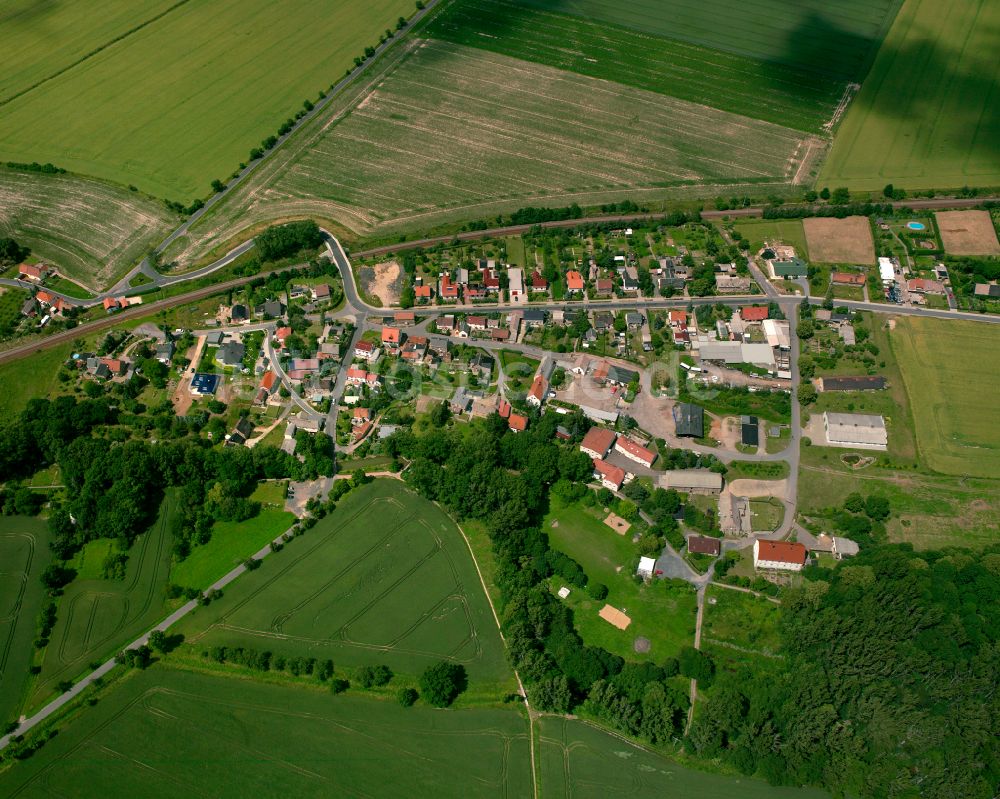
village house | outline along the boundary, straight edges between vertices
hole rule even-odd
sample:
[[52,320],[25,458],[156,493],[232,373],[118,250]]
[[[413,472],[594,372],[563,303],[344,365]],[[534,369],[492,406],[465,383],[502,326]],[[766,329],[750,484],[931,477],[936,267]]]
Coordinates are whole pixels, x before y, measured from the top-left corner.
[[369,341],[360,340],[355,347],[354,352],[354,358],[361,359],[370,362],[377,360],[381,350],[373,343]]
[[516,413],[510,412],[508,418],[508,427],[513,432],[524,432],[527,428],[529,419],[527,417]]
[[356,427],[370,422],[372,417],[369,409],[367,408],[357,407],[353,409],[351,423]]
[[651,467],[657,457],[657,453],[623,436],[618,438],[614,445],[614,450],[628,458],[647,467]]
[[833,272],[831,275],[831,283],[836,285],[864,287],[865,281],[865,275],[855,272]]
[[907,290],[912,293],[923,294],[933,294],[942,295],[946,293],[945,286],[940,282],[933,280],[918,278],[914,278],[907,281]]
[[548,292],[548,282],[537,269],[532,271],[531,280],[531,287],[532,291],[541,292]]
[[393,327],[385,326],[382,328],[381,339],[382,344],[388,352],[397,352],[403,340],[403,333],[398,329]]
[[721,550],[721,542],[719,539],[706,536],[690,535],[687,540],[688,552],[694,554],[703,554],[715,557],[719,557]]
[[677,491],[696,494],[719,494],[723,487],[723,477],[720,473],[705,469],[678,469],[665,471],[659,478],[659,486],[665,489],[673,489]]
[[807,557],[807,549],[800,543],[761,540],[757,539],[754,544],[754,569],[770,570],[801,571],[805,564]]
[[739,309],[741,319],[745,322],[762,322],[768,318],[769,312],[767,306],[744,306]]
[[547,389],[547,383],[544,376],[540,373],[534,376],[533,381],[525,400],[528,404],[538,408],[544,403]]
[[595,479],[599,480],[602,486],[614,491],[618,491],[624,482],[626,475],[625,471],[619,467],[607,462],[602,459],[593,459],[594,470],[593,475]]
[[614,282],[609,278],[598,278],[595,282],[595,294],[600,297],[610,296],[614,290]]
[[566,272],[566,277],[567,293],[581,293],[584,291],[585,285],[583,277],[578,271],[572,270]]
[[43,264],[34,265],[25,263],[18,266],[18,275],[19,279],[34,282],[40,282],[48,276],[50,270]]
[[721,294],[742,294],[749,293],[752,283],[751,278],[747,277],[718,274],[714,275],[716,291]]

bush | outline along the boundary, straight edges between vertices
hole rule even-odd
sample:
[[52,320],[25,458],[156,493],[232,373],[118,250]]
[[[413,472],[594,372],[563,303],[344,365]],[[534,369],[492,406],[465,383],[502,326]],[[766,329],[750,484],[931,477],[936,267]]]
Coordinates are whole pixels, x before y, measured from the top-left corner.
[[360,668],[357,675],[357,679],[362,688],[369,689],[386,685],[391,681],[393,675],[390,669],[384,665],[379,665],[375,666],[364,666]]
[[400,705],[404,707],[411,707],[417,700],[419,696],[418,692],[412,688],[402,688],[397,695],[397,699]]
[[606,598],[608,594],[608,587],[602,583],[592,582],[587,587],[588,594],[595,600],[602,600]]
[[330,689],[333,694],[339,694],[347,691],[350,686],[348,680],[341,678],[336,678],[330,681]]
[[467,687],[467,674],[463,666],[445,661],[441,661],[425,670],[420,679],[420,685],[421,695],[432,705],[438,707],[448,707]]

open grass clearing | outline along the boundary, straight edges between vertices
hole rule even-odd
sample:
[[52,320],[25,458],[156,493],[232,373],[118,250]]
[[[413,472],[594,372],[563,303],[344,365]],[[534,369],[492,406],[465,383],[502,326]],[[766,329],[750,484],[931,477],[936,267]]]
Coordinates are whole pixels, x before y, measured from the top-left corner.
[[117,551],[114,540],[108,539],[96,539],[85,544],[76,555],[72,567],[76,570],[78,579],[85,580],[98,580],[104,577],[104,564],[106,557]]
[[33,758],[0,775],[0,793],[7,795],[71,795],[87,799],[111,795],[130,795],[156,798],[183,795],[227,797],[347,796],[484,797],[530,795],[532,789],[527,718],[515,710],[480,707],[443,712],[421,705],[406,709],[393,702],[348,695],[334,696],[322,686],[307,690],[197,674],[157,666],[130,676],[93,708],[75,718]]
[[[689,586],[678,587],[655,579],[648,584],[634,580],[634,564],[638,562],[638,549],[629,536],[620,536],[599,518],[581,506],[566,506],[553,497],[551,508],[543,523],[552,547],[576,559],[591,581],[606,584],[610,592],[605,600],[592,600],[584,589],[573,588],[565,602],[574,610],[574,625],[586,644],[602,647],[629,660],[650,660],[658,663],[677,654],[681,648],[693,642],[696,605],[696,595]],[[621,631],[597,615],[606,603],[631,617],[631,625]],[[651,643],[647,652],[636,653],[635,642],[637,637],[646,638]],[[557,575],[549,582],[555,591],[563,584]]]
[[396,480],[378,480],[353,492],[311,530],[228,588],[225,597],[182,623],[180,629],[199,646],[240,645],[326,658],[356,666],[382,661],[399,673],[420,674],[427,665],[446,657],[466,666],[472,679],[505,685],[513,679],[504,657],[499,633],[466,545],[456,526],[438,507],[416,496]]
[[717,585],[708,585],[702,631],[701,648],[712,656],[718,670],[736,672],[749,665],[755,670],[772,668],[779,663],[781,645],[778,626],[781,612],[780,606],[762,597]]
[[[208,192],[211,179],[227,177],[255,146],[317,93],[339,79],[366,45],[376,43],[380,34],[413,9],[411,0],[349,0],[331,5],[321,0],[303,0],[289,7],[260,0],[190,0],[110,47],[5,105],[0,154],[5,160],[51,162],[70,170],[127,185],[134,184],[149,194],[187,202]],[[35,20],[36,36],[46,20]],[[148,10],[136,11],[136,18],[148,17]],[[31,25],[20,34],[32,36]],[[49,53],[58,59],[58,47]]]
[[790,472],[788,461],[733,461],[727,464],[726,480],[730,482],[739,479],[772,480],[780,480],[786,478]]
[[290,528],[295,521],[295,515],[273,507],[263,508],[257,516],[242,522],[215,522],[212,527],[212,535],[207,543],[194,547],[190,555],[182,561],[173,564],[170,574],[170,583],[203,590]]
[[840,219],[833,217],[815,217],[802,220],[802,224],[809,246],[808,253],[811,260],[817,262],[873,265],[876,261],[870,219],[862,216],[851,216]]
[[[744,13],[754,17],[754,24],[742,28],[737,36],[723,34],[728,42],[764,41],[764,47],[779,49],[784,45],[770,28],[774,19],[788,20],[788,13],[772,17],[755,5],[735,14],[722,0],[702,6],[685,2],[685,13],[676,14],[680,1],[667,5],[648,3],[614,20],[590,19],[586,9],[580,17],[561,13],[549,3],[535,3],[546,8],[530,8],[525,4],[503,0],[462,0],[450,6],[426,28],[429,35],[625,85],[639,86],[665,95],[751,117],[778,121],[796,129],[818,133],[831,117],[850,79],[828,71],[801,69],[795,56],[781,64],[761,60],[693,43],[679,31],[730,31],[730,24]],[[802,47],[800,53],[814,52],[831,45],[829,28],[814,47]],[[645,25],[650,17],[658,22],[635,30],[623,26],[622,17],[632,16],[632,24]],[[672,30],[673,40],[652,34],[667,24]],[[872,42],[862,48],[867,61]],[[852,48],[841,48],[841,53],[850,57]],[[855,78],[863,67],[848,70]],[[728,10],[717,13],[713,6],[725,6]],[[701,18],[700,26],[691,18]]]
[[990,0],[956,0],[944,3],[933,0],[907,0],[898,14],[859,93],[850,106],[819,176],[818,185],[843,186],[862,191],[880,191],[887,182],[910,190],[1000,185],[1000,117],[995,92],[1000,80],[1000,61],[994,56],[1000,49],[1000,5]]
[[[0,235],[13,237],[33,250],[34,255],[56,266],[62,274],[93,289],[108,289],[145,255],[150,248],[163,238],[178,219],[159,202],[139,193],[75,175],[49,175],[18,171],[0,167]],[[67,292],[75,296],[84,296],[78,290]]]
[[69,357],[72,351],[72,345],[60,345],[35,354],[28,358],[23,358],[0,365],[0,385],[4,386],[0,394],[0,418],[11,419],[23,411],[31,399],[49,397],[60,385],[57,375],[61,366]]
[[42,669],[31,694],[29,705],[34,707],[50,697],[59,682],[77,678],[95,660],[102,661],[167,615],[169,606],[165,591],[170,568],[172,534],[178,499],[171,491],[162,503],[159,513],[150,529],[139,536],[129,551],[124,580],[78,579],[69,584],[59,602],[58,617],[44,654]]
[[979,210],[967,210],[965,211],[939,211],[935,215],[945,252],[952,255],[1000,255],[1000,243],[990,212]]
[[582,720],[545,716],[538,719],[540,743],[538,764],[544,796],[571,796],[577,799],[658,799],[664,797],[698,797],[702,799],[732,799],[735,795],[745,799],[820,799],[828,795],[815,789],[770,786],[764,781],[740,776],[717,774],[687,768],[651,750],[632,745],[616,734],[605,731]]
[[779,500],[772,498],[767,499],[755,499],[750,501],[750,507],[752,519],[752,530],[757,531],[772,531],[777,529],[784,519],[785,507]]
[[937,475],[908,470],[884,469],[879,462],[860,470],[853,470],[840,459],[848,450],[805,448],[803,452],[798,484],[798,512],[807,515],[842,506],[845,498],[853,492],[886,496],[890,503],[891,515],[886,524],[888,539],[894,542],[907,542],[919,549],[932,549],[953,546],[980,548],[1000,540],[1000,481]]
[[42,519],[12,516],[0,517],[0,722],[5,725],[20,715],[29,676],[28,671],[35,654],[33,643],[37,629],[37,619],[47,599],[39,577],[51,560],[48,527]]
[[1000,374],[994,366],[1000,344],[1000,331],[995,326],[971,322],[936,320],[909,316],[898,318],[890,338],[913,410],[913,421],[921,460],[934,470],[947,474],[992,477],[1000,476],[1000,427],[995,422],[996,399],[1000,396]]

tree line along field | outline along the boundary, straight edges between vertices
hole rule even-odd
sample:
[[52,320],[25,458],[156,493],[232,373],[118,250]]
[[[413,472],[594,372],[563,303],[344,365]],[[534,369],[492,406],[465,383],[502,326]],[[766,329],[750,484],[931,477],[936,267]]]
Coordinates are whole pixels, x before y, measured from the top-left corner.
[[95,660],[102,661],[164,618],[168,612],[166,589],[171,562],[172,528],[178,499],[169,492],[152,527],[138,538],[130,550],[124,580],[98,578],[76,579],[68,585],[59,601],[57,620],[44,653],[41,672],[34,682],[28,704],[34,706],[46,700],[55,690],[59,682],[76,679]]
[[928,0],[907,0],[876,58],[872,70],[841,125],[819,180],[820,184],[843,185],[858,190],[878,190],[888,182],[909,189],[944,189],[965,186],[1000,186],[1000,106],[997,102],[997,87],[1000,82],[1000,5],[990,0],[957,0],[945,3]]
[[[361,51],[414,6],[411,0],[346,0],[333,4],[317,0],[303,0],[291,6],[259,0],[191,0],[173,4],[168,12],[3,105],[4,124],[0,136],[0,160],[51,162],[74,172],[135,186],[153,195],[186,202],[207,193],[211,180],[228,176],[254,147],[319,91],[339,79]],[[38,43],[50,22],[65,29],[93,10],[79,0],[69,4],[47,4],[5,32],[5,52],[19,53],[37,46],[41,63],[19,78],[20,85],[29,84],[48,63],[55,72],[90,47],[99,47],[128,25],[124,3],[113,4],[110,26],[94,25],[84,44],[64,36]],[[137,26],[154,15],[160,4],[132,12]]]
[[18,717],[24,696],[25,683],[34,653],[33,641],[36,634],[37,619],[45,600],[45,593],[39,577],[51,560],[51,553],[48,546],[49,536],[45,522],[36,518],[9,516],[0,518],[0,719],[5,723]]
[[35,255],[56,265],[61,273],[92,289],[108,288],[127,272],[177,222],[177,218],[155,199],[108,183],[68,174],[54,175],[25,172],[0,167],[0,236],[10,236],[32,249]]
[[465,541],[447,514],[393,480],[380,480],[352,492],[337,508],[297,541],[228,588],[223,598],[181,623],[178,629],[200,650],[216,646],[247,646],[288,656],[331,657],[335,663],[356,666],[384,663],[396,672],[415,675],[443,657],[465,665],[471,680],[506,685],[512,680],[497,627]]
[[512,709],[478,708],[443,712],[421,705],[405,709],[396,703],[346,695],[334,696],[323,685],[309,690],[196,674],[156,667],[130,675],[105,698],[72,721],[35,756],[0,774],[0,794],[11,797],[47,795],[85,798],[124,795],[149,797],[208,796],[222,797],[353,796],[464,797],[528,796],[533,791],[526,716]]
[[601,202],[611,192],[637,198],[669,187],[710,182],[754,181],[778,184],[790,182],[802,155],[802,134],[790,129],[497,54],[437,40],[422,40],[397,58],[369,91],[357,92],[349,109],[341,109],[292,156],[191,228],[189,238],[232,236],[238,228],[271,218],[310,214],[336,221],[351,230],[426,225],[442,216],[481,219],[495,214],[497,205],[509,208],[538,203],[560,204]]
[[[815,3],[806,6],[773,0],[741,5],[738,10],[721,1],[697,4],[680,0],[667,3],[643,3],[634,16],[602,1],[575,3],[460,0],[438,15],[427,29],[427,35],[520,58],[619,83],[642,87],[662,94],[814,133],[822,133],[850,81],[860,80],[899,2],[866,3],[854,2],[832,14],[816,12]],[[560,13],[567,6],[580,16]],[[719,48],[724,39],[731,47]]]

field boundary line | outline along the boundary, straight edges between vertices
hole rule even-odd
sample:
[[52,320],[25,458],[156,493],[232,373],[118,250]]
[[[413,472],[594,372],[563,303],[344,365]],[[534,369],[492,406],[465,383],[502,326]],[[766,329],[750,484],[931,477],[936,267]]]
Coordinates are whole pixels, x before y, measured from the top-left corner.
[[[529,728],[529,746],[533,786],[533,793],[534,799],[539,799],[538,773],[537,773],[534,742],[534,714],[530,706],[529,700],[522,681],[515,667],[511,665],[512,669],[524,700],[525,706],[528,712]],[[496,623],[500,637],[506,650],[507,645],[498,616],[470,542],[464,530],[457,520],[453,520],[465,542],[480,580],[480,583]],[[447,515],[451,518],[436,500],[434,504]]]

